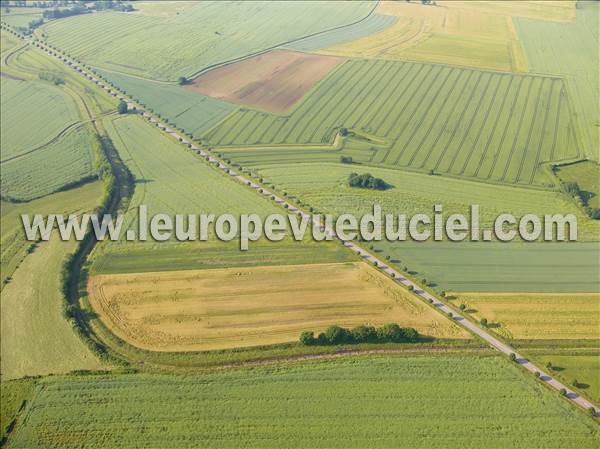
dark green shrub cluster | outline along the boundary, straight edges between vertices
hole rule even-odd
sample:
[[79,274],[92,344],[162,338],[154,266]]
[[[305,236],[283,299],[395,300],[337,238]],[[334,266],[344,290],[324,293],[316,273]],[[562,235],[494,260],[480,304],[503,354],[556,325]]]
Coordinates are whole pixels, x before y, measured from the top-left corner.
[[371,343],[392,343],[415,342],[419,339],[419,333],[413,328],[404,328],[394,323],[390,323],[378,328],[371,326],[363,325],[350,329],[334,325],[329,327],[323,332],[319,333],[316,338],[313,331],[306,331],[302,332],[299,338],[300,343],[304,345],[333,345],[348,344]]
[[380,178],[376,178],[368,173],[360,175],[356,173],[350,173],[348,180],[348,186],[353,187],[370,189],[379,190],[384,190],[390,187],[385,181]]

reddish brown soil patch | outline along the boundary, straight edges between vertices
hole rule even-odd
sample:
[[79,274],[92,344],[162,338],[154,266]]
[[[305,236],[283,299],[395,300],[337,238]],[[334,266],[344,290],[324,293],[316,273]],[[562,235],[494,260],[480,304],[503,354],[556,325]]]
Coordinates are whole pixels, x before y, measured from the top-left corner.
[[320,80],[345,59],[338,57],[317,55],[281,50],[275,50],[238,62],[214,69],[196,78],[186,88],[216,98],[276,113],[284,113]]

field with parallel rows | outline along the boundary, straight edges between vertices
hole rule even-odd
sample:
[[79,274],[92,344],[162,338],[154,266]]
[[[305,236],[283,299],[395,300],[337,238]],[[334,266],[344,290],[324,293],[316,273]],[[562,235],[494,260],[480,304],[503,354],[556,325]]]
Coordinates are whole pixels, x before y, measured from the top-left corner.
[[49,378],[41,380],[27,417],[27,424],[11,436],[11,448],[134,448],[197,448],[200,441],[204,448],[268,447],[323,448],[390,448],[402,441],[403,447],[437,449],[474,447],[528,449],[536,447],[551,449],[574,447],[581,449],[597,447],[598,429],[591,419],[576,414],[569,405],[501,358],[442,355],[434,356],[374,357],[245,370],[235,370],[195,376],[126,375]]
[[124,14],[117,12],[105,12],[75,16],[64,20],[50,22],[40,28],[51,44],[61,48],[89,64],[102,68],[160,80],[176,81],[179,76],[189,77],[207,67],[292,41],[309,35],[356,22],[368,16],[377,3],[370,1],[359,1],[347,3],[315,1],[311,2],[199,2],[184,13],[167,18],[140,14]]
[[543,185],[550,182],[539,169],[543,162],[577,157],[580,153],[571,127],[570,108],[563,80],[555,77],[508,74],[429,64],[386,61],[352,60],[345,63],[317,86],[289,116],[281,117],[240,108],[206,136],[213,145],[232,146],[267,144],[313,144],[332,143],[338,128],[345,127],[372,137],[368,149],[358,156],[358,162],[391,167],[402,167],[510,184]]
[[578,2],[576,23],[559,23],[538,21],[522,18],[515,19],[516,28],[525,51],[528,62],[532,70],[565,76],[568,95],[573,104],[573,111],[581,144],[587,157],[600,162],[600,129],[598,125],[600,118],[598,106],[600,100],[598,86],[600,82],[599,74],[600,54],[598,47],[600,28],[600,4],[596,2]]

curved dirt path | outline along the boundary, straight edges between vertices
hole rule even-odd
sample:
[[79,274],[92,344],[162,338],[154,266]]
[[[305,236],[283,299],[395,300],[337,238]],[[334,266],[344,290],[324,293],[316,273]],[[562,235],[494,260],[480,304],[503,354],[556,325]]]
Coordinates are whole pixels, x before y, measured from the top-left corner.
[[[600,408],[578,394],[554,378],[518,353],[515,349],[499,340],[491,334],[452,309],[429,293],[378,258],[352,242],[339,240],[332,228],[322,226],[316,218],[311,221],[324,232],[366,261],[376,264],[379,270],[393,277],[396,282],[405,286],[414,288],[414,294],[452,319],[458,324],[473,334],[481,338],[493,348],[508,356],[515,354],[516,362],[532,374],[539,373],[541,382],[558,391],[563,390],[567,393],[565,397],[581,408],[589,410],[593,407],[595,411],[595,416],[600,416]],[[226,164],[200,148],[188,139],[152,116],[131,100],[120,94],[87,72],[77,62],[72,61],[72,68],[118,99],[125,101],[130,109],[139,111],[143,117],[163,131],[180,142],[231,177],[266,197],[273,197],[273,201],[281,206],[286,208],[288,213],[296,213],[305,220],[312,220],[310,215],[252,180],[237,173]],[[42,43],[42,49],[51,55],[51,50]]]

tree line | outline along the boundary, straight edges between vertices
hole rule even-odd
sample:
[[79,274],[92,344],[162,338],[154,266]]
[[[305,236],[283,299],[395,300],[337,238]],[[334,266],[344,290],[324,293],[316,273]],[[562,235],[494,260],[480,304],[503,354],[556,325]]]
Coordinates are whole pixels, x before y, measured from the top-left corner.
[[419,334],[414,328],[406,327],[401,327],[395,323],[390,323],[377,328],[373,326],[363,325],[350,329],[334,325],[330,326],[323,332],[319,333],[316,337],[314,331],[304,331],[300,334],[299,341],[302,345],[308,346],[313,345],[333,345],[348,344],[371,343],[395,343],[416,342],[419,338]]

